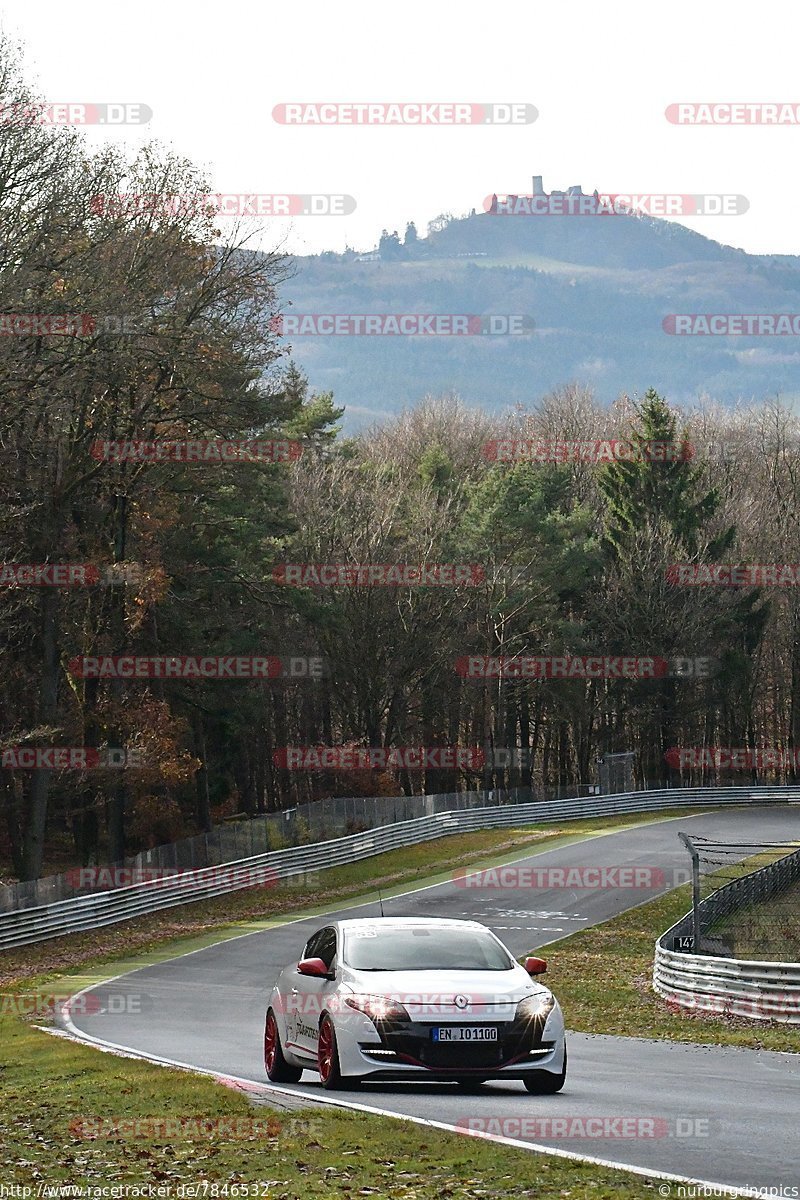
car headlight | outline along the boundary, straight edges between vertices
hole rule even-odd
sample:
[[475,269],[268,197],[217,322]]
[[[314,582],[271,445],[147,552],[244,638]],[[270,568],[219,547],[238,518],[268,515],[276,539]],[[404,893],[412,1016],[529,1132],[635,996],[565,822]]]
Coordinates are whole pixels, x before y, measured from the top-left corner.
[[549,991],[541,994],[535,994],[524,998],[518,1003],[515,1015],[515,1021],[527,1024],[536,1024],[541,1031],[555,1005],[555,998]]
[[366,994],[358,994],[345,997],[345,1002],[348,1006],[361,1012],[368,1016],[375,1022],[396,1021],[410,1021],[410,1016],[403,1004],[391,997]]

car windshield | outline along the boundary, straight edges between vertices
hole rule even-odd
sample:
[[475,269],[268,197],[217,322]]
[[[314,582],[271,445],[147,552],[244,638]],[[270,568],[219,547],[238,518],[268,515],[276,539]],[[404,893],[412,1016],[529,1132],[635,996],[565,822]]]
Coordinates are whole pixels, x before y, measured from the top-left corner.
[[351,968],[368,971],[448,970],[484,970],[499,971],[513,969],[514,961],[498,942],[487,932],[479,929],[405,927],[382,925],[347,931],[345,942],[345,961]]

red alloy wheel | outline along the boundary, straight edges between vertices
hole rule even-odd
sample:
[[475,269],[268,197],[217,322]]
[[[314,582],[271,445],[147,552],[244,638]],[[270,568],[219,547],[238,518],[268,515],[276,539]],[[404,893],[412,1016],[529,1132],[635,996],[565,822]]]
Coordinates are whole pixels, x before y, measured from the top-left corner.
[[321,1024],[319,1032],[318,1051],[318,1066],[320,1077],[323,1083],[327,1082],[331,1074],[333,1067],[334,1044],[332,1024],[329,1019],[324,1019]]
[[268,1074],[273,1070],[276,1056],[278,1035],[276,1022],[273,1014],[271,1012],[267,1018],[265,1033],[264,1053],[265,1065]]

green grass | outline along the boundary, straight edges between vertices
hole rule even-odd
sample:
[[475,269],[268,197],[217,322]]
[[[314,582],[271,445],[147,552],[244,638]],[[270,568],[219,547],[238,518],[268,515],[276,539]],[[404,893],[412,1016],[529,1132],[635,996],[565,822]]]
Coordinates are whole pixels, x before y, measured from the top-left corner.
[[[537,1155],[486,1141],[394,1120],[331,1108],[308,1108],[288,1113],[257,1106],[243,1093],[204,1077],[101,1053],[29,1027],[23,1020],[0,1017],[0,1076],[3,1092],[3,1135],[0,1144],[0,1180],[4,1184],[94,1185],[155,1184],[175,1188],[181,1183],[236,1184],[271,1183],[255,1196],[294,1199],[327,1195],[369,1195],[397,1200],[433,1200],[437,1197],[535,1197],[539,1200],[590,1196],[602,1200],[652,1195],[651,1183],[616,1170]],[[553,1100],[530,1097],[532,1114]]]
[[[45,979],[84,967],[88,969],[146,954],[170,957],[241,932],[261,928],[289,917],[328,911],[344,901],[377,900],[377,887],[385,898],[414,886],[445,880],[460,866],[500,863],[589,836],[650,822],[655,818],[636,813],[515,829],[485,830],[451,836],[371,857],[350,865],[325,869],[317,882],[306,882],[303,886],[248,889],[207,900],[184,905],[84,933],[78,933],[0,953],[0,987],[41,977]],[[658,814],[657,820],[689,815],[699,810],[678,809]]]
[[[175,1188],[180,1183],[234,1184],[268,1182],[258,1200],[289,1200],[333,1194],[391,1197],[395,1200],[521,1197],[609,1200],[653,1195],[649,1180],[592,1164],[578,1163],[399,1121],[326,1107],[284,1113],[255,1105],[245,1094],[208,1078],[102,1053],[34,1028],[31,1020],[11,1015],[0,1006],[0,1078],[3,1094],[3,1135],[0,1147],[0,1181],[6,1184],[156,1184]],[[41,943],[3,956],[1,978],[6,993],[43,991],[65,995],[108,973],[107,964],[137,966],[155,958],[166,958],[253,927],[267,927],[314,907],[332,906],[381,886],[386,897],[411,885],[448,877],[456,866],[496,863],[594,834],[644,822],[640,814],[522,830],[488,831],[451,837],[324,872],[317,888],[240,893],[81,935]],[[563,1102],[558,1098],[530,1098],[532,1116]],[[160,1123],[149,1128],[119,1125],[135,1117]],[[218,1133],[201,1121],[226,1121]],[[560,955],[554,982],[568,961]],[[241,1119],[258,1121],[256,1126],[231,1125]],[[688,815],[685,809],[659,816]]]
[[738,910],[715,923],[711,932],[722,935],[732,946],[733,957],[765,961],[792,962],[800,961],[800,881],[792,887],[768,900]]
[[545,952],[549,966],[546,982],[555,991],[563,1008],[569,1029],[588,1033],[663,1039],[677,1042],[714,1044],[780,1051],[800,1051],[800,1031],[796,1026],[724,1015],[695,1014],[672,1006],[653,991],[651,983],[655,940],[691,908],[691,889],[687,884],[659,898],[628,911],[610,921],[549,945]]

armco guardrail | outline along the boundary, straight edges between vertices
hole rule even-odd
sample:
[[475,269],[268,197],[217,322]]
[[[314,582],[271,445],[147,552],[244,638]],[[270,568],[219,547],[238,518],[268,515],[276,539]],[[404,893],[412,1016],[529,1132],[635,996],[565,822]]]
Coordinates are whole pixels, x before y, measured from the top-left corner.
[[773,1020],[800,1026],[800,964],[739,960],[701,955],[683,954],[667,950],[658,942],[656,948],[656,961],[654,971],[654,988],[661,996],[682,1008],[714,1014],[727,1014],[762,1020]]
[[592,816],[655,811],[678,807],[746,804],[784,800],[800,801],[800,787],[761,788],[730,787],[673,789],[537,803],[503,803],[471,810],[443,812],[328,841],[274,851],[220,866],[200,869],[38,907],[0,914],[0,950],[29,944],[73,932],[89,930],[167,908],[295,876],[301,873],[354,862],[382,853],[454,833],[480,829],[573,820]]
[[[44,906],[107,890],[113,878],[129,884],[164,875],[219,866],[292,846],[327,841],[380,827],[452,810],[482,808],[497,803],[489,790],[424,795],[380,797],[331,797],[243,820],[235,820],[217,825],[211,831],[146,849],[96,870],[76,870],[0,887],[0,913]],[[535,795],[530,788],[516,788],[503,791],[504,802],[527,803],[588,795],[586,790],[579,792],[548,789],[549,794]],[[663,785],[658,783],[644,785],[640,791]]]
[[[693,915],[690,911],[656,941],[653,981],[655,991],[670,1002],[688,1010],[728,1014],[800,1025],[800,963],[752,961],[669,950],[674,938],[693,933]],[[701,932],[706,931],[715,921],[739,907],[775,895],[800,878],[800,851],[796,851],[767,866],[743,876],[722,887],[700,903]]]

